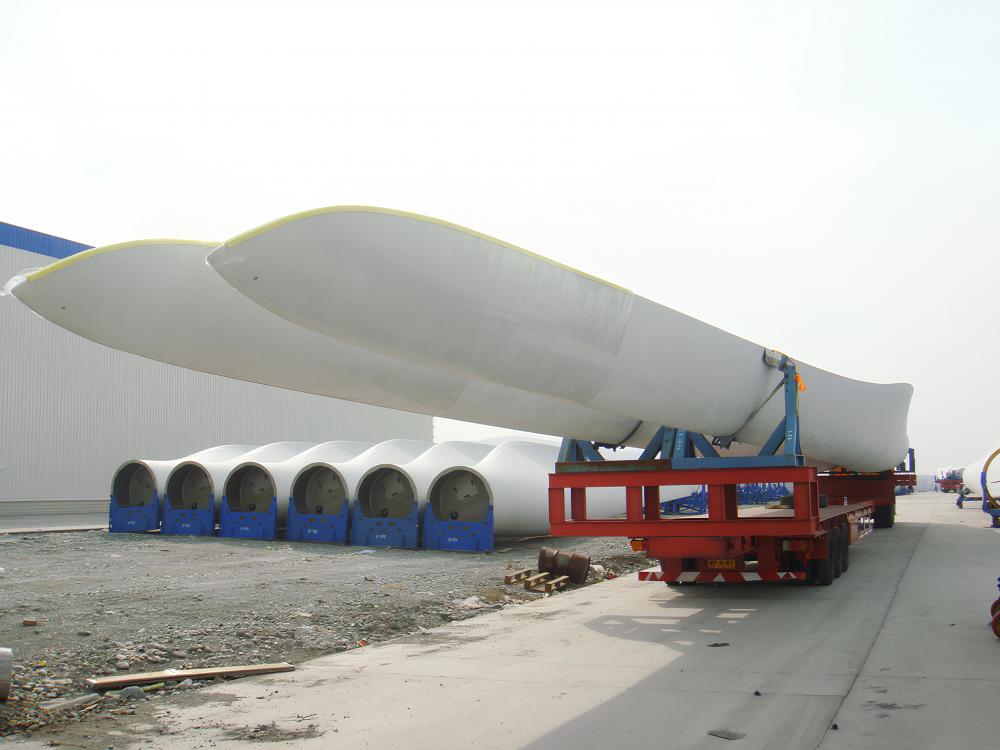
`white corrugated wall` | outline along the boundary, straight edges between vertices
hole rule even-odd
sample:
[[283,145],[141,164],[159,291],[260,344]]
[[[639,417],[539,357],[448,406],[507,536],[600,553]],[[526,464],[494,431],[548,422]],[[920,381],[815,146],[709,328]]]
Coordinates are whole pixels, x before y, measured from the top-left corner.
[[[0,500],[22,499],[106,498],[112,471],[128,458],[170,459],[223,443],[261,444],[283,440],[319,442],[336,439],[375,441],[392,438],[432,439],[431,417],[283,390],[186,370],[104,347],[50,324],[10,296],[0,298],[0,466]],[[53,258],[0,245],[0,286],[22,269],[47,265]]]

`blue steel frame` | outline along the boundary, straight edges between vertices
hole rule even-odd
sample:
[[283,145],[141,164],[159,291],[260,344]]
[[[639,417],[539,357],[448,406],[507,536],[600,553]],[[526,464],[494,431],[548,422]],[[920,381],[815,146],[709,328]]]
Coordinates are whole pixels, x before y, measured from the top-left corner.
[[109,516],[109,533],[142,533],[148,531],[154,531],[160,528],[160,499],[154,490],[150,502],[143,506],[119,506],[116,496],[112,493],[110,497]]
[[[712,440],[700,433],[661,426],[638,459],[642,461],[659,459],[668,460],[673,469],[767,467],[804,466],[804,459],[801,452],[798,407],[799,382],[794,361],[785,355],[767,349],[764,362],[783,372],[784,415],[758,453],[752,456],[720,456]],[[579,461],[603,461],[604,457],[597,450],[601,447],[615,447],[578,439],[564,438],[558,458],[558,462]],[[716,444],[727,446],[732,442],[733,436],[714,439]]]
[[425,505],[421,537],[421,549],[475,552],[485,552],[493,549],[494,535],[494,520],[492,503],[489,507],[486,518],[482,521],[465,521],[436,518],[432,506],[429,502]]
[[223,495],[221,504],[218,537],[264,540],[271,541],[276,540],[278,535],[277,510],[277,498],[273,496],[268,509],[263,511],[237,511],[230,508],[227,495]]

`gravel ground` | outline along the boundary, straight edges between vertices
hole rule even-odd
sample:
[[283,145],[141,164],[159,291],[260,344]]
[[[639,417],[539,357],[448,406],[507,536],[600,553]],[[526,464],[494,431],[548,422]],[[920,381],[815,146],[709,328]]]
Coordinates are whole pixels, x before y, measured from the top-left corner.
[[[95,724],[93,734],[82,728],[100,719],[135,713],[129,697],[111,695],[91,705],[55,714],[43,709],[39,703],[88,694],[82,678],[153,670],[304,660],[431,627],[543,596],[501,583],[505,572],[536,566],[538,548],[547,545],[591,555],[592,561],[619,575],[651,565],[644,556],[633,554],[623,539],[540,539],[500,542],[494,554],[468,554],[204,538],[78,532],[60,534],[0,535],[0,644],[14,650],[15,670],[13,700],[0,704],[0,736],[36,731],[46,724],[45,738],[68,747],[108,747],[113,745]],[[172,693],[200,686],[170,684],[154,694],[168,701]]]

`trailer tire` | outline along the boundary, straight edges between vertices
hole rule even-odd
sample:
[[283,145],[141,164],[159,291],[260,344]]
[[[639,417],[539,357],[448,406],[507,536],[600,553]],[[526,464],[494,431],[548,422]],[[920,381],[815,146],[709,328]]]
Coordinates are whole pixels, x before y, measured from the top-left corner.
[[841,571],[846,572],[849,567],[849,554],[850,546],[849,542],[850,528],[844,525],[841,529]]
[[843,536],[838,526],[830,530],[830,556],[834,580],[838,578],[842,575],[841,563],[842,559],[842,552]]
[[824,586],[828,586],[832,584],[834,579],[833,570],[833,559],[832,555],[828,555],[825,559],[813,559],[810,564],[811,572],[811,577],[814,581],[816,585]]
[[873,516],[875,528],[890,528],[894,525],[895,509],[894,503],[876,506]]

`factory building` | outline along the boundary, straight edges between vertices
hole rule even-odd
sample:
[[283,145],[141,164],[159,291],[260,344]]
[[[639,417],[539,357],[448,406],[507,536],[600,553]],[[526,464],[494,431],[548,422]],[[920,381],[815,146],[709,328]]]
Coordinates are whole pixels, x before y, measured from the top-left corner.
[[[340,439],[374,442],[392,438],[431,440],[432,422],[430,417],[254,384],[188,370],[114,350],[85,339],[44,320],[9,295],[0,302],[0,500],[106,499],[112,474],[121,463],[130,458],[173,459],[223,443],[260,444],[288,440],[315,442]],[[0,284],[27,269],[37,268],[86,249],[86,245],[0,222]]]

